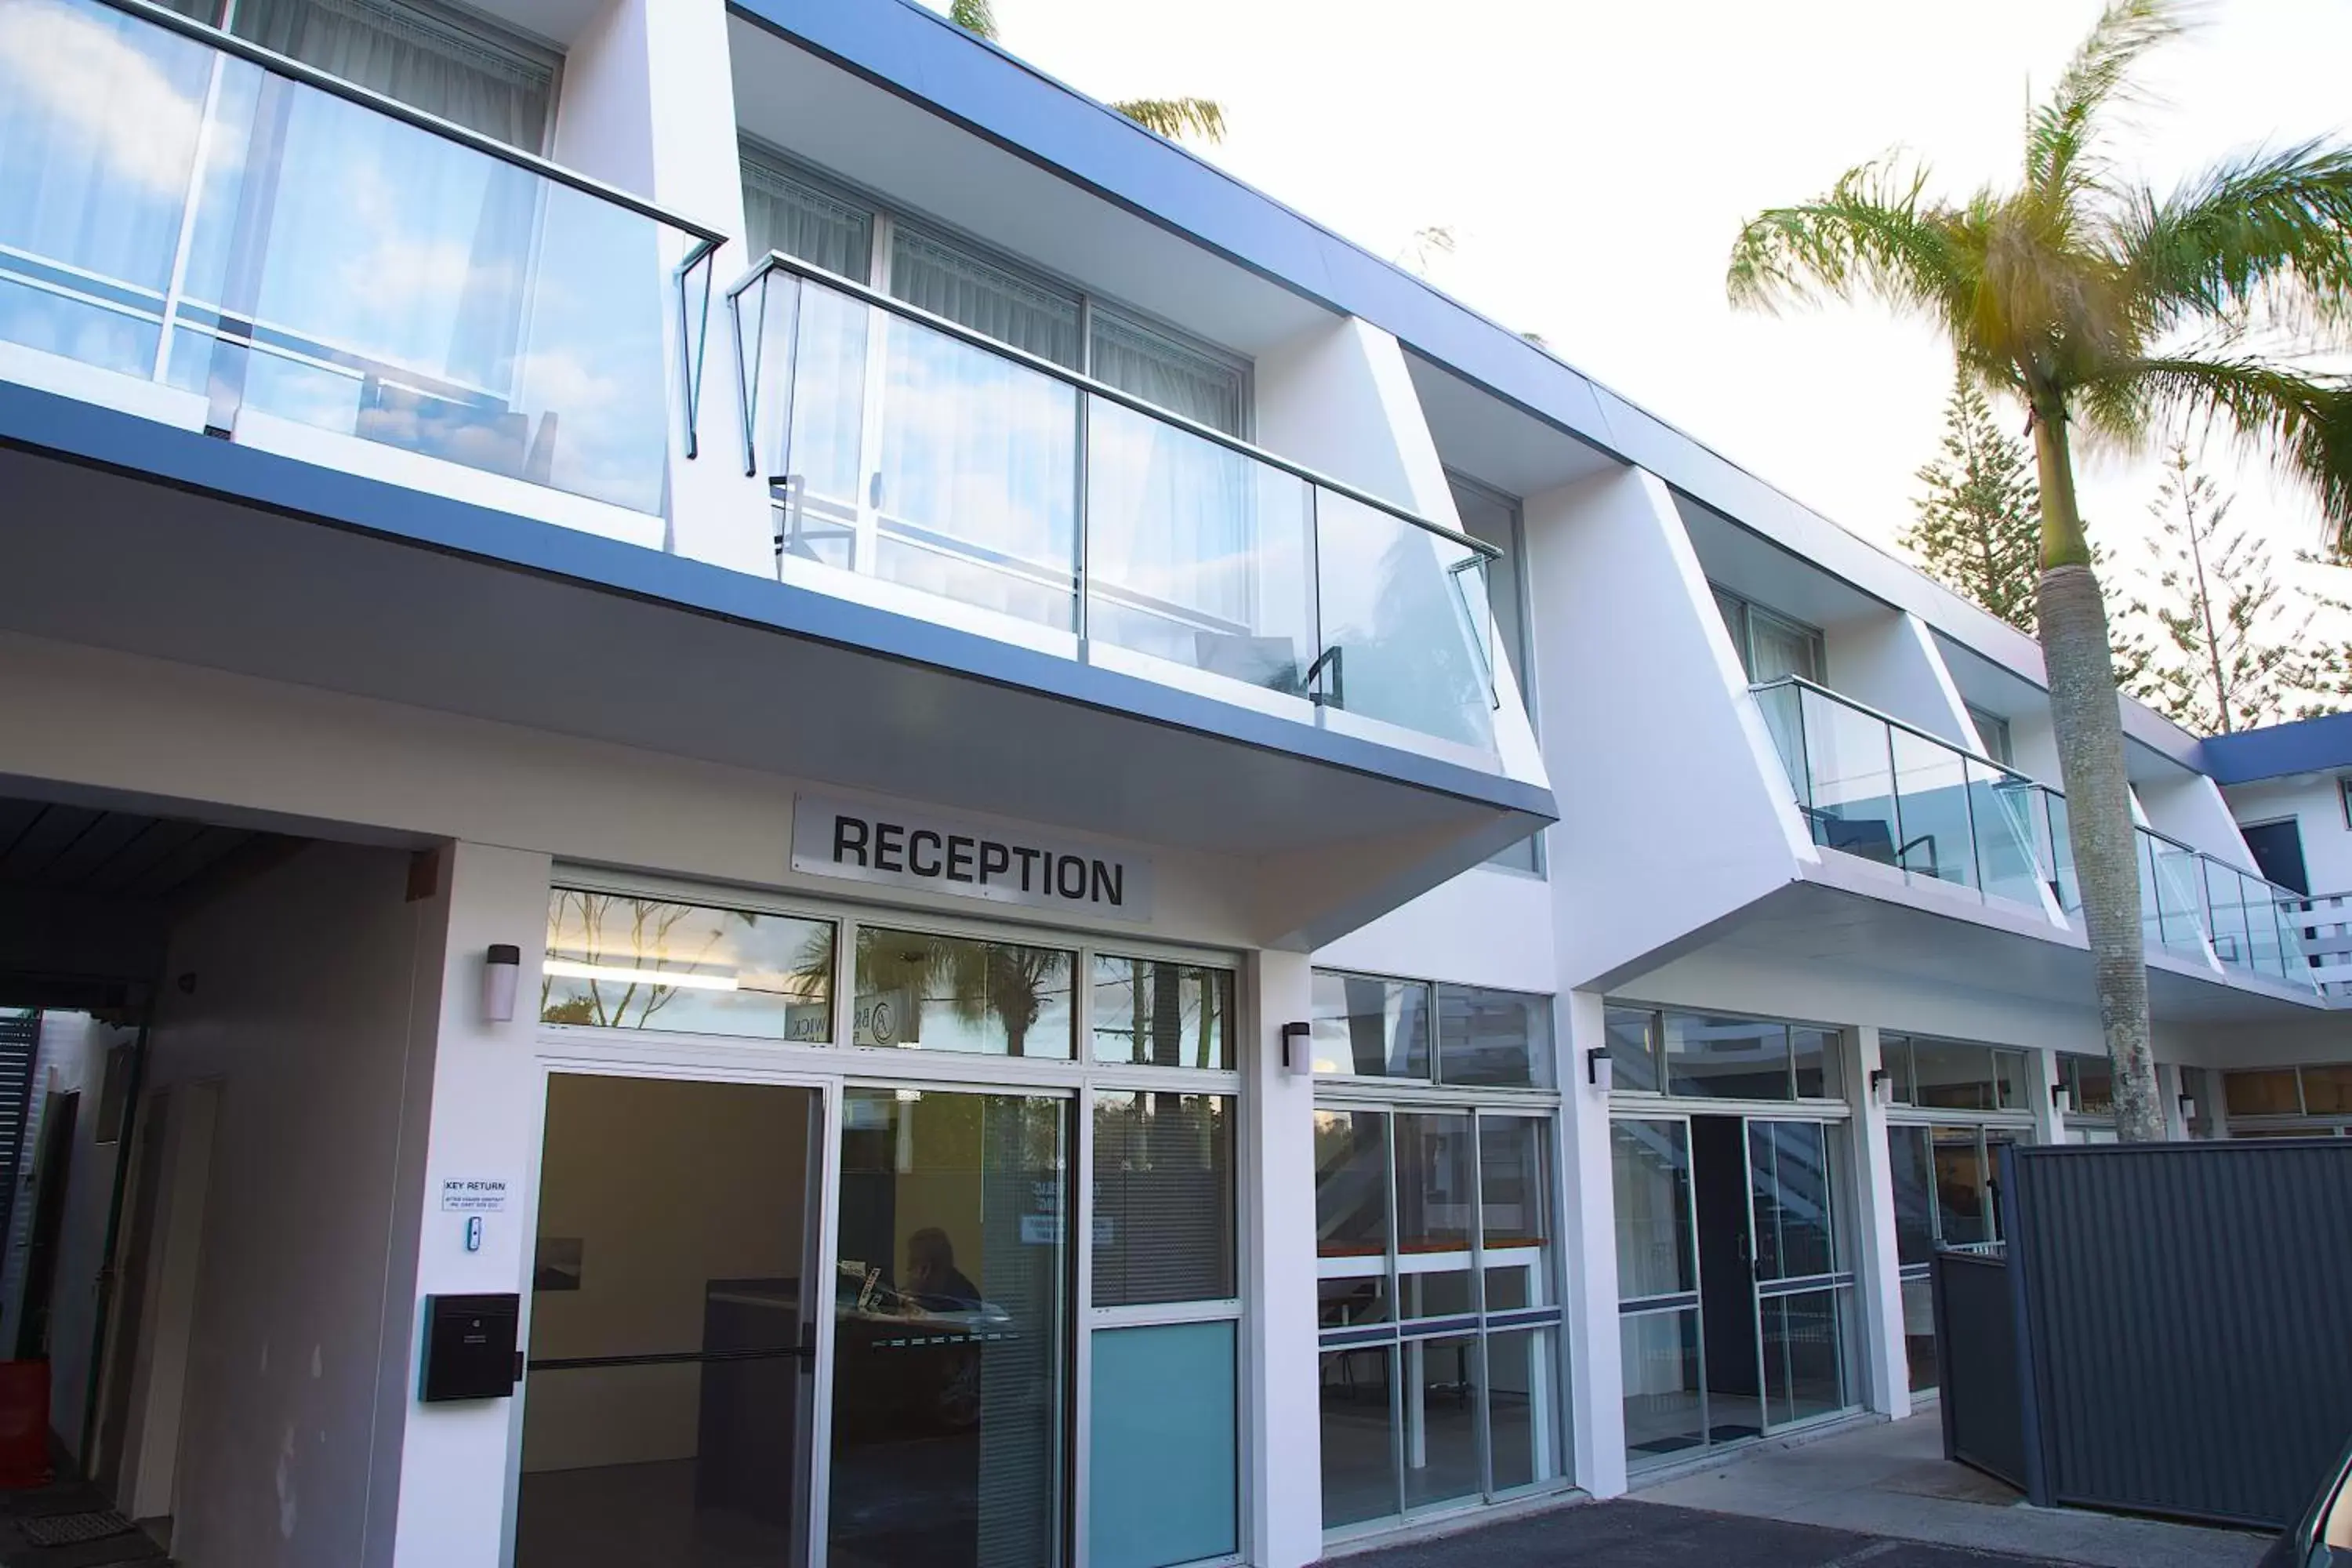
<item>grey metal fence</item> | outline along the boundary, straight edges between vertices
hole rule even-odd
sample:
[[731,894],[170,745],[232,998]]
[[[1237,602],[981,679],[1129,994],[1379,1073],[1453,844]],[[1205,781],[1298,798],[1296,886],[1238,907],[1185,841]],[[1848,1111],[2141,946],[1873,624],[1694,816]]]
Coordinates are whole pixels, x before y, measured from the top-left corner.
[[2352,1430],[2352,1142],[2320,1139],[2112,1146],[2013,1147],[2005,1151],[2001,1198],[2009,1252],[2005,1267],[1948,1257],[1937,1261],[1947,1453],[2021,1484],[2032,1500],[2278,1529],[2294,1518]]

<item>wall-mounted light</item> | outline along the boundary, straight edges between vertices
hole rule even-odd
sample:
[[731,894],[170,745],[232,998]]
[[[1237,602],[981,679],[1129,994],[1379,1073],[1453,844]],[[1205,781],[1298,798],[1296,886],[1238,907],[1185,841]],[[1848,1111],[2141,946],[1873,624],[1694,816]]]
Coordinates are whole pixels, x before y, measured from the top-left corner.
[[2062,1116],[2071,1114],[2074,1110],[2071,1092],[2064,1083],[2061,1082],[2051,1085],[2051,1099],[2054,1112]]
[[2197,1110],[2194,1099],[2190,1096],[2184,1093],[2178,1098],[2178,1107],[2184,1129],[2193,1124],[2197,1117]]
[[1314,1066],[1311,1046],[1312,1026],[1307,1022],[1296,1021],[1284,1024],[1281,1028],[1282,1063],[1285,1072],[1296,1075],[1311,1075]]
[[491,944],[486,954],[481,975],[481,1004],[485,1020],[496,1023],[510,1022],[514,1016],[520,968],[520,948],[514,944]]
[[1894,1098],[1894,1082],[1891,1069],[1881,1067],[1871,1069],[1869,1077],[1870,1089],[1873,1100],[1881,1107],[1892,1105]]
[[1586,1054],[1589,1082],[1599,1095],[1606,1097],[1613,1087],[1613,1059],[1608,1047],[1598,1047],[1588,1050]]

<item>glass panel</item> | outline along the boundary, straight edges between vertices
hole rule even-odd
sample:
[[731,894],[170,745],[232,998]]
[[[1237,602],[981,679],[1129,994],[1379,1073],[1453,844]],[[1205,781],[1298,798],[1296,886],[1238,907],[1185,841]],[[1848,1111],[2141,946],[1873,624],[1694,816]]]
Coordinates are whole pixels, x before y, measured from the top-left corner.
[[1518,502],[1448,474],[1449,488],[1463,531],[1502,552],[1488,568],[1489,602],[1497,647],[1512,671],[1521,694],[1527,693],[1527,637],[1521,589],[1522,534]]
[[759,287],[757,310],[746,315],[759,335],[747,355],[756,368],[755,452],[771,481],[782,481],[777,524],[781,547],[786,555],[846,570],[872,571],[871,547],[860,552],[860,527],[868,503],[864,438],[871,308],[838,291],[771,272]]
[[1429,988],[1423,984],[1316,971],[1312,982],[1314,1065],[1316,1072],[1427,1079],[1430,1075]]
[[1807,694],[1801,688],[1790,685],[1757,689],[1753,694],[1795,795],[1798,805],[1810,821],[1819,821],[1811,816],[1811,784],[1804,746],[1803,712]]
[[1551,1303],[1549,1152],[1553,1136],[1550,1119],[1480,1114],[1478,1123],[1486,1291],[1483,1309],[1489,1312]]
[[1468,1113],[1399,1112],[1394,1116],[1396,1163],[1396,1205],[1402,1314],[1408,1319],[1477,1310],[1476,1289],[1470,1274],[1472,1233],[1477,1201],[1475,1181],[1474,1119]]
[[1404,1501],[1408,1510],[1477,1497],[1483,1492],[1479,1448],[1477,1391],[1482,1379],[1479,1340],[1474,1334],[1408,1342],[1401,1347],[1404,1369]]
[[800,1042],[832,1040],[835,927],[831,921],[662,901],[630,896],[557,888],[551,893],[549,928],[539,1016],[545,1023],[746,1036]]
[[1914,1103],[1923,1107],[1979,1110],[1999,1109],[1999,1097],[1993,1073],[1992,1054],[1989,1047],[1915,1039],[1912,1049],[1916,1085]]
[[1277,692],[1304,695],[1306,672],[1317,655],[1311,500],[1307,482],[1202,437],[1102,398],[1087,399],[1088,637]]
[[2049,862],[2062,911],[2071,916],[2081,910],[2080,885],[2075,872],[2069,815],[2063,796],[2043,788],[2038,791],[2047,823],[2051,858]]
[[1882,1034],[1882,1065],[1889,1074],[1895,1103],[1916,1105],[1917,1101],[1917,1087],[1911,1042],[1907,1037]]
[[867,206],[841,199],[784,168],[763,151],[746,143],[740,151],[748,252],[753,259],[779,250],[812,265],[862,282],[868,279],[873,214]]
[[1453,1085],[1549,1088],[1554,1082],[1551,998],[1510,992],[1440,984],[1436,989],[1439,1080]]
[[1339,708],[1484,752],[1493,749],[1493,692],[1488,671],[1492,643],[1484,575],[1477,552],[1346,496],[1318,489],[1315,501],[1318,531],[1317,559],[1323,649],[1336,651],[1337,675],[1322,688]]
[[1100,1090],[1094,1108],[1093,1305],[1100,1308],[1237,1297],[1233,1103],[1230,1097]]
[[1791,1026],[1790,1034],[1798,1099],[1843,1099],[1842,1033],[1836,1030],[1802,1026]]
[[2226,1109],[2231,1116],[2301,1114],[2303,1110],[2294,1068],[2242,1071],[2230,1071],[2223,1073],[2223,1089]]
[[2029,1072],[2025,1052],[1996,1048],[1991,1051],[1998,1106],[2004,1110],[2030,1110],[2032,1106]]
[[1901,1281],[1901,1302],[1910,1389],[1916,1394],[1936,1389],[1939,1384],[1939,1370],[1934,1322],[1932,1282],[1931,1279],[1906,1279]]
[[2105,1056],[2062,1056],[2061,1060],[2073,1101],[2074,1110],[2079,1114],[2112,1115],[2114,1106],[2112,1062]]
[[1392,1409],[1397,1346],[1377,1345],[1324,1351],[1319,1358],[1322,1518],[1326,1531],[1394,1515],[1401,1511]]
[[1612,1090],[1654,1091],[1661,1088],[1658,1060],[1658,1015],[1651,1010],[1608,1007],[1605,1026],[1612,1074]]
[[1612,1186],[1620,1296],[1627,1300],[1695,1290],[1697,1287],[1692,1222],[1688,1124],[1682,1121],[1615,1119],[1611,1121]]
[[965,604],[1066,631],[1074,629],[1076,575],[1076,392],[1064,382],[910,321],[875,312],[885,347],[879,462],[868,500],[880,515],[874,574]]
[[[2256,968],[2248,927],[2248,908],[2239,872],[2217,861],[2199,860],[2188,868],[2192,875],[2201,870],[2210,919],[2210,934],[2216,956],[2225,964],[2245,969]],[[2270,972],[2276,973],[2274,955]],[[2270,937],[2270,944],[2274,948],[2275,937]],[[2265,915],[2264,926],[2271,923]]]
[[1760,1306],[1767,1424],[1777,1426],[1829,1415],[1845,1406],[1843,1387],[1843,1341],[1841,1321],[1844,1290],[1824,1290],[1763,1299]]
[[1490,1333],[1485,1348],[1489,1419],[1489,1444],[1493,1491],[1499,1493],[1559,1479],[1564,1472],[1565,1446],[1557,1397],[1559,1336],[1553,1329]]
[[1706,1430],[1699,1353],[1699,1316],[1696,1309],[1626,1317],[1620,1323],[1625,1438],[1631,1465],[1658,1462],[1705,1446]]
[[856,933],[856,1045],[1070,1059],[1073,1041],[1072,955],[1066,951],[861,925]]
[[1068,1276],[1065,1232],[1066,1102],[1018,1096],[855,1089],[844,1092],[829,1531],[834,1562],[1050,1568],[1057,1557]]
[[2335,1065],[2308,1067],[2302,1069],[2301,1077],[2305,1113],[2315,1116],[2352,1114],[2352,1066]]
[[2038,794],[2029,782],[1970,760],[1967,767],[1971,812],[1983,890],[1988,894],[2038,907],[2048,878],[2038,853],[2032,809]]
[[1976,861],[1970,823],[1967,773],[1960,755],[1945,746],[1899,729],[1891,729],[1896,773],[1900,835],[1896,860],[1908,871],[1962,886],[1977,885]]
[[1742,668],[1751,682],[1756,680],[1748,638],[1745,602],[1720,587],[1709,584],[1713,598]]
[[463,27],[420,6],[371,0],[238,0],[230,9],[231,31],[265,47],[527,152],[539,153],[545,138],[552,77],[551,66],[502,45],[479,27]]
[[2137,864],[2142,903],[2143,941],[2146,945],[2158,947],[2163,945],[2162,909],[2155,870],[2154,841],[2144,829],[2136,829]]
[[2257,879],[2242,875],[2239,879],[2244,912],[2248,928],[2251,952],[2250,963],[2256,973],[2285,979],[2290,977],[2285,957],[2291,947],[2282,947],[2278,907],[2271,885]]
[[1177,415],[1232,436],[1244,435],[1247,414],[1247,373],[1228,358],[1198,349],[1098,303],[1091,310],[1089,371],[1095,378]]
[[1678,1096],[1786,1100],[1791,1098],[1789,1030],[1785,1025],[1737,1018],[1680,1014],[1664,1015],[1665,1060],[1670,1093]]
[[1754,1276],[1760,1280],[1804,1278],[1833,1272],[1837,1266],[1832,1205],[1834,1186],[1829,1164],[1831,1156],[1827,1131],[1822,1124],[1757,1120],[1748,1121],[1749,1173],[1755,1248]]
[[[523,1568],[554,1568],[614,1560],[615,1542],[675,1542],[724,1537],[743,1562],[791,1562],[795,1510],[804,1501],[810,1459],[803,1445],[812,1383],[798,1353],[806,1310],[825,1307],[824,1280],[808,1279],[807,1240],[817,1230],[808,1184],[810,1142],[824,1125],[815,1091],[792,1087],[558,1073],[547,1079],[531,1308],[530,1394],[523,1418],[514,1562]],[[649,1364],[577,1364],[653,1355],[669,1359]]]
[[1163,961],[1133,959],[1097,954],[1093,963],[1093,1059],[1108,1063],[1231,1068],[1234,1065],[1234,977],[1230,971]]
[[2161,940],[2166,947],[2194,953],[2201,950],[2201,883],[2194,853],[2153,837],[2150,841],[2160,905]]
[[1924,1265],[1931,1260],[1936,1242],[1936,1168],[1931,1155],[1929,1129],[1924,1127],[1894,1125],[1887,1128],[1898,1263],[1905,1266]]
[[1823,679],[1819,659],[1820,637],[1812,629],[1752,605],[1748,609],[1750,679],[1760,684],[1793,675],[1818,684]]
[[1390,1233],[1389,1203],[1388,1117],[1384,1112],[1318,1110],[1315,1113],[1316,1190],[1318,1255],[1324,1258],[1386,1258]]
[[900,222],[893,226],[889,290],[898,299],[1002,342],[1071,369],[1081,367],[1080,306],[1076,294],[994,263],[954,242]]
[[1896,828],[1888,726],[1879,720],[1807,689],[1802,698],[1804,752],[1809,774],[1802,805],[1816,843],[1888,865],[1895,865]]
[[1939,1243],[1949,1248],[1979,1246],[1993,1240],[1988,1173],[1980,1135],[1975,1127],[1936,1127],[1932,1131]]
[[1088,1479],[1090,1563],[1096,1568],[1155,1568],[1231,1553],[1236,1550],[1238,1481],[1235,1323],[1219,1321],[1095,1331],[1092,1342],[1092,1414]]

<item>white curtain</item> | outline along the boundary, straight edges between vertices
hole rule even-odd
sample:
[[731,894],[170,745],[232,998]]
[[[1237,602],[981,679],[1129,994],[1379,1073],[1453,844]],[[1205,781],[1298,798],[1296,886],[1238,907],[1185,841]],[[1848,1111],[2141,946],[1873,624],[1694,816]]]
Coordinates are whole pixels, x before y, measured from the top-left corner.
[[1176,414],[1232,436],[1244,435],[1245,374],[1239,365],[1208,356],[1100,306],[1092,322],[1092,373],[1095,378]]
[[1073,369],[1081,365],[1080,311],[1077,296],[1055,291],[951,245],[900,225],[893,236],[889,289],[897,298],[1000,342]]
[[1818,683],[1821,678],[1817,643],[1811,631],[1750,607],[1748,617],[1752,682],[1761,683],[1794,675]]
[[864,282],[868,279],[872,214],[793,176],[754,148],[745,144],[740,154],[749,255],[753,259],[779,251],[824,269]]
[[380,0],[233,0],[230,30],[248,40],[410,106],[535,153],[544,146],[553,75],[550,66],[417,10]]

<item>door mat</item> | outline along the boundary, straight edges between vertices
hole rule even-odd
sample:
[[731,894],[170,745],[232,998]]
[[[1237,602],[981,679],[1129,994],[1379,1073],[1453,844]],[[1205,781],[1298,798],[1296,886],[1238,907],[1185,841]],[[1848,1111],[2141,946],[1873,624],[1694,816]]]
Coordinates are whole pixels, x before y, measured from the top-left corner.
[[28,1544],[45,1549],[91,1542],[131,1531],[134,1528],[131,1521],[112,1510],[58,1514],[41,1518],[29,1518],[19,1521],[16,1527]]

